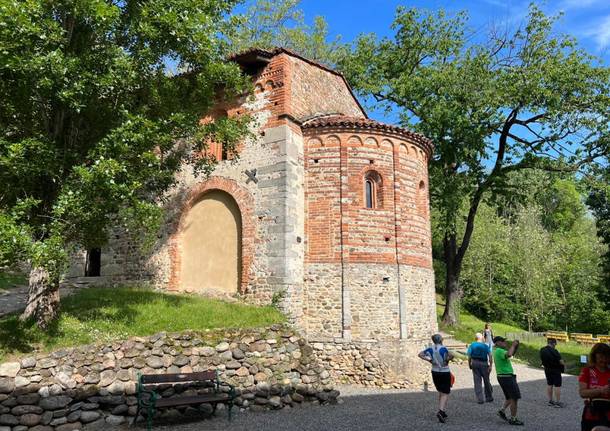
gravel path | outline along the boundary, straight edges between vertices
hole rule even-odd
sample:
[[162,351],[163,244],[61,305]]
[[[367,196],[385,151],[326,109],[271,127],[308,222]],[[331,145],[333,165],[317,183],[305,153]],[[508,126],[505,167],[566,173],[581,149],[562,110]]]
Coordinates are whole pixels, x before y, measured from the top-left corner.
[[[28,295],[28,286],[19,286],[6,290],[0,290],[0,317],[16,312],[20,312],[24,310],[26,306]],[[62,286],[60,289],[60,296],[63,298],[75,292],[75,288]]]
[[[466,366],[454,366],[453,370],[456,375],[456,383],[448,405],[449,421],[445,424],[439,424],[435,417],[437,392],[417,392],[401,390],[387,390],[369,389],[350,386],[340,388],[342,393],[342,404],[331,406],[306,406],[278,411],[259,413],[240,412],[231,423],[227,422],[225,413],[210,420],[199,420],[195,422],[153,427],[157,431],[229,430],[275,431],[380,430],[386,431],[401,430],[412,430],[477,431],[502,429],[543,430],[558,430],[567,431],[580,429],[580,418],[582,403],[577,393],[577,377],[564,375],[563,400],[567,405],[564,409],[559,409],[547,406],[544,375],[543,371],[515,363],[515,367],[523,398],[519,404],[519,416],[525,423],[525,427],[511,427],[497,417],[496,413],[504,399],[494,375],[493,380],[495,402],[478,406],[475,399],[470,371]],[[145,429],[141,424],[137,429]]]
[[26,304],[28,293],[28,287],[20,286],[22,287],[17,287],[6,290],[0,290],[0,317],[14,312],[23,310]]

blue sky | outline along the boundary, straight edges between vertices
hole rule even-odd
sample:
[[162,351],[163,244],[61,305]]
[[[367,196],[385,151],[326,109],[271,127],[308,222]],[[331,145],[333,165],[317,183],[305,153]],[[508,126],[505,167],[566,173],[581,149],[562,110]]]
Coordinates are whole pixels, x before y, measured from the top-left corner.
[[[380,36],[391,36],[390,26],[393,20],[395,11],[398,6],[425,8],[433,10],[444,9],[449,12],[466,11],[470,18],[469,23],[472,29],[483,36],[489,27],[515,28],[524,23],[531,0],[412,0],[408,2],[395,0],[301,0],[299,8],[303,10],[307,22],[311,22],[315,16],[319,15],[324,17],[328,23],[331,38],[340,34],[342,42],[349,42],[362,33],[375,33]],[[534,2],[548,15],[563,14],[555,28],[557,32],[571,35],[576,38],[586,51],[601,58],[605,65],[610,65],[610,0],[550,0]],[[387,113],[378,111],[364,101],[371,118],[396,124],[399,120],[396,112]]]
[[[436,10],[442,8],[448,11],[466,10],[471,18],[471,26],[476,30],[483,30],[492,25],[518,26],[524,20],[530,0],[413,0],[408,2],[392,0],[377,0],[373,1],[351,0],[302,0],[300,7],[304,12],[308,21],[317,15],[325,16],[332,35],[341,35],[344,41],[351,41],[360,33],[374,32],[380,35],[389,34],[389,28],[397,6],[403,5],[408,7],[412,6]],[[562,10],[564,14],[556,29],[560,32],[570,34],[577,38],[586,50],[603,58],[606,64],[610,64],[610,0],[550,0],[545,2],[535,2],[548,14],[555,14]]]

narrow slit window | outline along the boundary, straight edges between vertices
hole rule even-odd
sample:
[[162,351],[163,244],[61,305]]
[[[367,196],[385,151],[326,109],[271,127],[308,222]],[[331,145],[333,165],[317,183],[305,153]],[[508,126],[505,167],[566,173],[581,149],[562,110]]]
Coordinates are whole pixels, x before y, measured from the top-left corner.
[[381,175],[377,171],[369,170],[364,174],[364,207],[368,209],[383,209],[383,204],[382,200],[383,192],[383,185]]
[[365,183],[365,192],[366,204],[366,208],[374,208],[374,186],[372,181],[370,180],[366,180]]

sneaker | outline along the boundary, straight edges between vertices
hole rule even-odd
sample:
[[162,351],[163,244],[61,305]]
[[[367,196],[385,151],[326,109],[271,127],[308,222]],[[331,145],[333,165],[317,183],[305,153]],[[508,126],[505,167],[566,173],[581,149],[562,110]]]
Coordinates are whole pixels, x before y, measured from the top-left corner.
[[548,402],[548,406],[555,407],[556,403],[554,401],[550,400]]
[[553,402],[554,407],[558,408],[562,408],[566,406],[565,405],[563,402]]
[[498,413],[497,413],[500,418],[506,421],[508,421],[508,418],[503,410],[499,410]]
[[482,404],[484,404],[484,401],[478,401],[477,403],[481,405]]
[[494,399],[492,398],[485,401],[488,403],[490,403],[494,401]]
[[436,415],[440,423],[445,423],[446,421],[446,414],[443,412],[439,410],[439,411]]
[[447,418],[448,417],[445,411],[441,410],[439,410],[440,414],[445,418]]
[[510,418],[508,422],[510,425],[523,426],[524,424],[525,423],[516,418]]

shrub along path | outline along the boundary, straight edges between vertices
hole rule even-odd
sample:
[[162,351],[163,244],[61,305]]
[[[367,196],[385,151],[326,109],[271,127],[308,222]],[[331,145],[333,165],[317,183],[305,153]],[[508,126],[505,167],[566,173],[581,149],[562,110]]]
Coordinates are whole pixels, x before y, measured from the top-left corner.
[[151,335],[158,332],[174,332],[186,330],[200,330],[235,327],[261,327],[285,321],[283,316],[273,307],[258,307],[209,299],[193,295],[168,294],[147,289],[121,287],[123,288],[81,288],[71,295],[62,298],[61,313],[48,332],[41,332],[34,324],[20,322],[16,314],[0,317],[0,363],[12,356],[17,356],[37,350],[48,350],[127,338],[133,336]]

